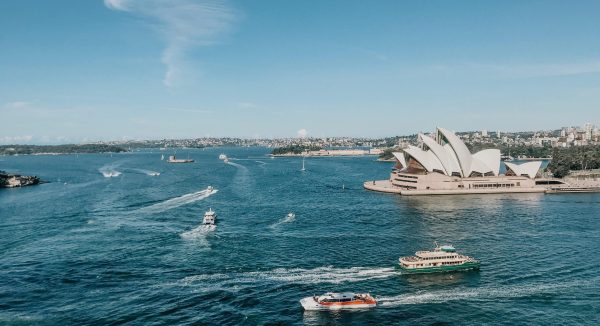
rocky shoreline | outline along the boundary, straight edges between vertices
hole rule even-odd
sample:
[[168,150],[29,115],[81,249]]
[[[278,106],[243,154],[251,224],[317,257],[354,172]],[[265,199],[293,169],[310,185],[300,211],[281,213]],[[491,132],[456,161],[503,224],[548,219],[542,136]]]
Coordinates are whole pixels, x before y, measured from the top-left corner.
[[10,188],[27,186],[39,184],[41,182],[38,176],[24,176],[16,174],[9,174],[3,171],[0,171],[0,188]]

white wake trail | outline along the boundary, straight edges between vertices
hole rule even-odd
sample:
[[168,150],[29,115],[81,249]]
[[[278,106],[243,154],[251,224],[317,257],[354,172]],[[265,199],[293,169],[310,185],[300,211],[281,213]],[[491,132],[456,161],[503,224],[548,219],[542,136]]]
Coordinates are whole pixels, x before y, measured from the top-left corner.
[[399,274],[392,268],[370,268],[366,267],[336,268],[329,266],[310,269],[294,268],[288,269],[284,268],[280,268],[269,271],[259,271],[236,273],[222,274],[204,274],[194,275],[186,277],[180,281],[180,285],[197,287],[203,289],[217,289],[234,291],[246,288],[250,288],[269,283],[306,284],[338,284],[346,282],[359,282],[368,280],[389,278]]
[[183,195],[178,197],[173,198],[145,207],[139,209],[138,212],[149,213],[158,213],[166,211],[177,207],[195,202],[206,198],[218,192],[218,190],[214,189],[205,189],[200,191]]
[[180,237],[183,239],[194,243],[202,247],[209,248],[210,250],[210,244],[207,238],[210,234],[214,232],[216,228],[214,225],[201,225],[191,230],[180,233]]
[[233,166],[234,166],[241,169],[245,171],[247,171],[247,167],[246,167],[243,165],[229,161],[229,162],[225,163]]
[[136,172],[150,176],[159,176],[160,174],[160,172],[153,171],[144,169],[135,168],[131,168],[128,170],[136,171]]
[[275,229],[279,227],[283,224],[287,223],[291,223],[295,221],[295,214],[293,215],[286,215],[286,216],[270,226],[271,229]]
[[542,284],[505,286],[476,288],[461,290],[435,291],[410,294],[404,294],[396,296],[382,297],[378,297],[379,304],[384,307],[395,307],[400,305],[441,303],[458,300],[481,301],[486,301],[502,299],[519,298],[543,294],[553,294],[560,295],[563,289],[569,288],[587,286],[582,282],[570,283],[554,284]]

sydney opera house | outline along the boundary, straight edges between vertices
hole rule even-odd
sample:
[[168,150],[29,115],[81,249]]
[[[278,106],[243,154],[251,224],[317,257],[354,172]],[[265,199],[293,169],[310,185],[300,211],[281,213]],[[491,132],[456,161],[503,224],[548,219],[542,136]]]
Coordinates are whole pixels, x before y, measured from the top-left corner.
[[536,181],[542,162],[538,161],[519,164],[505,162],[505,172],[501,174],[501,152],[497,149],[488,149],[472,154],[462,140],[452,132],[438,127],[434,136],[419,134],[420,147],[410,146],[401,152],[394,153],[396,163],[389,180],[365,182],[364,186],[368,189],[378,191],[397,193],[404,195],[490,193],[521,192],[544,192],[544,187],[536,187]]

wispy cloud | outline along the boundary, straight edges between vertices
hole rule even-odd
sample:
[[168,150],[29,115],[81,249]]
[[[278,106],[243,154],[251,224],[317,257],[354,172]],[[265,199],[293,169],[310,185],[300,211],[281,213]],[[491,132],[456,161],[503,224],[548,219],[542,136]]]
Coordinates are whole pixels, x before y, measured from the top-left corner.
[[163,82],[168,87],[173,87],[182,73],[182,66],[187,52],[195,48],[212,45],[216,42],[218,37],[228,31],[236,19],[234,11],[230,5],[224,0],[104,0],[106,7],[113,10],[127,12],[144,17],[157,25],[160,32],[165,37],[166,45],[162,55],[162,62],[167,66]]
[[33,135],[22,135],[20,136],[8,136],[0,137],[0,144],[19,144],[28,143],[32,141],[33,139]]
[[29,107],[30,107],[31,103],[26,101],[13,101],[15,102],[10,102],[5,104],[3,107],[9,109],[23,109]]
[[210,110],[198,109],[179,108],[166,108],[166,110],[173,111],[183,112],[194,113],[211,113],[214,112]]
[[542,77],[565,76],[588,74],[600,72],[600,61],[594,61],[592,62],[562,63],[550,64],[516,64],[512,65],[500,64],[478,64],[472,65],[476,68],[484,69],[492,71],[502,76],[527,78],[528,77]]
[[251,102],[239,102],[238,101],[237,106],[244,109],[255,109],[260,107],[256,104]]
[[432,65],[428,66],[428,70],[435,73],[444,73],[448,74],[463,73],[477,73],[484,74],[501,78],[537,78],[550,77],[573,76],[588,74],[600,73],[600,60],[595,61],[574,62],[566,63],[550,63],[546,64],[528,63],[501,63],[497,64],[481,63],[443,64]]

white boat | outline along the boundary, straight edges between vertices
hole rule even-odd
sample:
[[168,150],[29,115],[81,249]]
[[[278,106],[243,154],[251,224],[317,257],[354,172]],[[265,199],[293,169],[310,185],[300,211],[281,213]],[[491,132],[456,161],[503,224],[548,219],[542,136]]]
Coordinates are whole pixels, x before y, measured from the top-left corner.
[[211,209],[213,208],[209,208],[209,212],[208,210],[204,215],[203,221],[203,225],[210,225],[214,226],[216,221],[216,213]]
[[215,189],[211,186],[208,186],[207,189],[208,192],[211,192]]
[[222,153],[222,154],[219,155],[219,159],[222,160],[227,160],[227,156],[226,155]]
[[375,307],[377,303],[376,299],[367,293],[338,293],[328,292],[323,295],[303,298],[300,302],[302,306],[305,310],[329,310],[352,309],[362,309]]
[[291,212],[287,214],[286,219],[289,220],[293,220],[295,218],[295,214]]
[[302,166],[301,171],[305,171],[305,157],[303,156],[302,162]]
[[195,161],[192,159],[178,159],[174,156],[176,155],[170,155],[167,161],[169,163],[192,163]]

